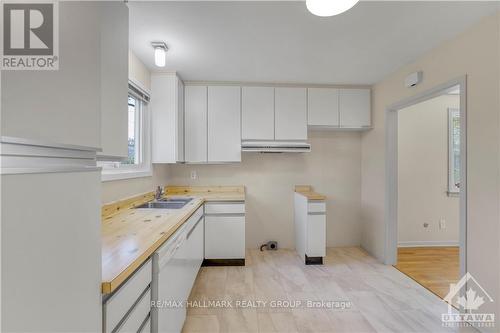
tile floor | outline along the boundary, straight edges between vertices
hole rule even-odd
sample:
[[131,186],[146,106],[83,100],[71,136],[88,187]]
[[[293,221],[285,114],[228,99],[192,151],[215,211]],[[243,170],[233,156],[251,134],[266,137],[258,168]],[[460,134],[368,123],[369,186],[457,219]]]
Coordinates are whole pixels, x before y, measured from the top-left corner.
[[[248,250],[245,267],[203,267],[198,275],[190,297],[190,305],[183,333],[198,332],[451,332],[459,329],[442,328],[440,315],[448,310],[446,303],[420,285],[391,266],[383,265],[359,248],[328,248],[323,266],[305,266],[294,251],[261,252],[257,250]],[[312,301],[315,307],[308,307],[308,301]],[[471,328],[460,331],[476,332]]]

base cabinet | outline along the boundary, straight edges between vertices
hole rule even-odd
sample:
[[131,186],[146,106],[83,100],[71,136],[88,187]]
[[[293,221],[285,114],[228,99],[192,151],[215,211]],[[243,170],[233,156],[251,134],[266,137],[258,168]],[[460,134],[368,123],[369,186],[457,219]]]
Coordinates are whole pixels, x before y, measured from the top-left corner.
[[103,307],[103,332],[107,333],[114,332],[137,332],[146,318],[149,316],[150,311],[151,297],[150,284],[152,280],[152,263],[150,259],[130,277],[125,284],[120,287],[115,293],[105,300]]
[[304,260],[306,264],[321,264],[323,256],[326,256],[326,205],[324,200],[309,200],[301,194],[295,193],[294,204],[294,218],[295,228],[296,250],[300,257]]
[[205,260],[238,259],[245,259],[245,206],[244,202],[209,202],[205,204]]
[[215,215],[213,216],[206,216],[205,245],[205,259],[241,259],[245,257],[245,216],[233,216]]

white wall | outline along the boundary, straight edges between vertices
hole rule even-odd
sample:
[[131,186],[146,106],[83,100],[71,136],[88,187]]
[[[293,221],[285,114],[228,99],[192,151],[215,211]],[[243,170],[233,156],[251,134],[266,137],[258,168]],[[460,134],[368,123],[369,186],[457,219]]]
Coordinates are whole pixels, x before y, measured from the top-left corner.
[[[301,154],[296,153],[276,154],[242,153],[242,163],[215,165],[171,165],[169,184],[176,185],[245,185],[247,190],[246,203],[246,247],[255,248],[264,242],[273,239],[278,241],[280,247],[294,248],[293,200],[294,185],[310,184],[319,192],[327,196],[327,246],[360,245],[360,235],[361,145],[360,134],[355,132],[309,132],[312,153]],[[198,180],[191,180],[189,173],[194,170],[198,172]]]
[[[168,181],[168,165],[153,165],[153,175],[149,177],[134,178],[130,179],[112,181],[102,182],[102,203],[107,203],[122,199],[142,193],[152,191],[159,185],[166,185]],[[150,72],[146,67],[133,52],[129,51],[129,78],[137,84],[148,91],[150,91]]]
[[[459,108],[460,100],[459,95],[443,95],[398,111],[398,241],[401,246],[417,244],[442,245],[458,245],[459,237],[459,197],[447,195],[448,185],[448,108]],[[445,228],[441,230],[439,224],[441,219],[445,220]],[[427,228],[422,227],[424,223],[430,224]]]
[[[468,150],[468,197],[467,216],[468,220],[467,241],[467,269],[491,295],[497,302],[500,296],[499,289],[500,254],[499,243],[499,164],[500,160],[499,113],[500,104],[499,93],[499,41],[500,31],[498,14],[484,19],[474,26],[419,58],[416,62],[406,65],[373,87],[372,106],[374,129],[363,135],[362,142],[362,246],[379,259],[384,260],[385,227],[385,108],[389,105],[424,91],[456,77],[467,74]],[[417,70],[423,70],[425,80],[418,86],[411,89],[404,88],[403,82],[406,75]],[[495,311],[499,316],[498,305],[487,304],[481,307],[481,313]]]

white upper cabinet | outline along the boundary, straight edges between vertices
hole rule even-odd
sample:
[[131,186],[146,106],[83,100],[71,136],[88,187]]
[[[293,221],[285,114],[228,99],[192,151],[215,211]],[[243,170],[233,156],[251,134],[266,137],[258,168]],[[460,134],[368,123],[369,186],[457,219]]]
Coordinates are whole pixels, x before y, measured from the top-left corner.
[[[60,1],[59,6],[59,46],[60,62],[58,70],[6,70],[1,72],[1,92],[0,105],[2,121],[1,125],[2,135],[37,140],[41,142],[51,142],[101,148],[101,27],[102,11],[101,2],[71,1]],[[116,55],[121,63],[124,55],[119,48]],[[129,28],[126,27],[120,32],[127,38]],[[124,2],[116,4],[128,8]],[[125,103],[123,112],[127,114]],[[121,40],[122,36],[116,36]]]
[[242,87],[242,140],[274,140],[274,87]]
[[241,162],[241,88],[238,86],[208,86],[208,162]]
[[313,126],[324,126],[339,127],[339,90],[334,88],[308,88],[308,125]]
[[189,163],[200,163],[207,162],[208,157],[207,152],[207,86],[185,86],[184,92],[185,96],[184,100],[185,118],[184,117],[185,125],[184,141],[185,143],[185,161]]
[[275,88],[275,140],[307,140],[307,113],[306,88]]
[[184,161],[184,87],[182,81],[175,73],[156,73],[151,76],[151,91],[152,97],[151,101],[152,129],[152,163],[175,163]]
[[340,126],[344,128],[366,128],[371,126],[371,98],[370,89],[339,89]]
[[127,134],[128,128],[127,98],[128,94],[128,34],[123,32],[128,30],[128,24],[129,20],[128,11],[128,7],[125,3],[115,2],[104,2],[100,3],[101,9],[101,33],[100,37],[101,51],[101,93],[100,97],[101,109],[101,145],[102,151],[97,155],[113,158],[125,158],[128,154]]

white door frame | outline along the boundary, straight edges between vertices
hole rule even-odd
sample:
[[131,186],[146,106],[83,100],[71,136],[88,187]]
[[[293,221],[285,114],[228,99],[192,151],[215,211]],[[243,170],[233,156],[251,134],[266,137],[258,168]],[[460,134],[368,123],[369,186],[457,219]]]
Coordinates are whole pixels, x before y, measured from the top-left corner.
[[393,104],[386,108],[386,188],[385,198],[386,212],[385,223],[386,227],[385,264],[394,265],[397,263],[398,229],[397,221],[398,211],[398,111],[421,102],[437,97],[453,87],[459,86],[460,94],[460,147],[461,151],[460,178],[460,192],[459,196],[460,216],[459,254],[460,268],[460,275],[463,276],[466,271],[467,209],[467,129],[466,106],[466,75],[449,81],[423,92]]

